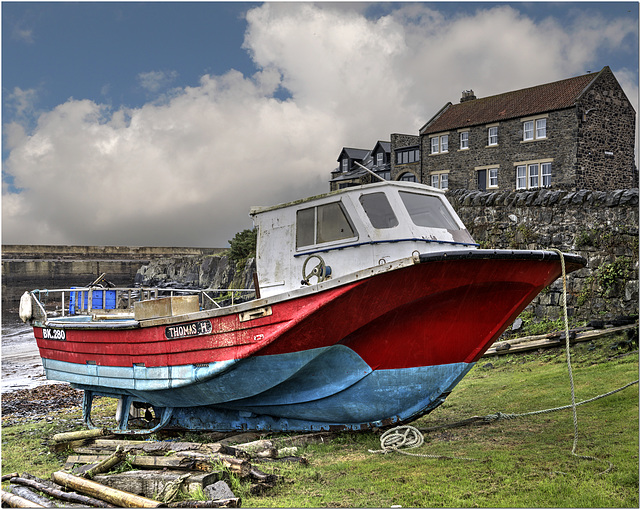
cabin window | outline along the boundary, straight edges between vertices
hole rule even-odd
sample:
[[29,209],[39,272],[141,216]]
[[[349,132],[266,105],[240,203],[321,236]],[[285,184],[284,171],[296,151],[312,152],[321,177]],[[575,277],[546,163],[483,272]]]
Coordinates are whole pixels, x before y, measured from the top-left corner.
[[329,204],[303,209],[297,211],[296,242],[297,247],[301,247],[344,239],[351,238],[355,236],[354,230],[340,202],[335,202]]
[[379,229],[391,228],[398,225],[398,221],[390,204],[384,192],[376,193],[364,194],[360,196],[360,202],[368,217],[373,227]]
[[400,194],[402,200],[414,223],[418,226],[436,228],[442,228],[450,230],[459,230],[459,226],[446,208],[442,201],[436,196],[425,195],[401,191]]

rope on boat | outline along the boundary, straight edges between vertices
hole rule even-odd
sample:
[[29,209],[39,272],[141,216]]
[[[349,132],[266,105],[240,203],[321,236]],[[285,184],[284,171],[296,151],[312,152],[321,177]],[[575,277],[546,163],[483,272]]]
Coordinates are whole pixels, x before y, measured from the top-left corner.
[[[571,454],[576,458],[600,461],[606,461],[593,456],[581,455],[576,453],[578,438],[578,427],[576,407],[611,395],[621,391],[633,385],[638,384],[639,379],[607,393],[576,403],[574,383],[571,362],[569,326],[567,307],[567,291],[565,262],[563,253],[559,249],[551,248],[549,250],[558,253],[561,261],[563,288],[563,310],[565,330],[565,347],[567,359],[567,363],[571,392],[571,404],[559,407],[518,414],[507,414],[500,412],[482,417],[480,420],[489,423],[498,421],[548,413],[571,408],[573,414],[574,436]],[[479,461],[478,459],[462,457],[453,457],[441,455],[421,454],[407,452],[400,449],[401,447],[412,448],[420,447],[424,442],[424,437],[418,429],[412,426],[406,425],[387,430],[380,438],[381,450],[368,450],[372,453],[386,453],[394,451],[407,455],[427,458],[442,459],[456,459],[470,461]],[[609,467],[599,474],[609,473],[614,467],[613,463],[608,461]]]

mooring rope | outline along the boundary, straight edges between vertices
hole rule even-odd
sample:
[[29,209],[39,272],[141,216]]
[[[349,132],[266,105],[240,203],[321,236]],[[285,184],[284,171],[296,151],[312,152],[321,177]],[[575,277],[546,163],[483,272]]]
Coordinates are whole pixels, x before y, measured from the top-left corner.
[[[567,292],[566,271],[564,255],[560,250],[553,248],[548,250],[558,253],[561,261],[563,288],[563,314],[565,330],[565,346],[571,393],[571,404],[563,406],[518,414],[507,414],[499,412],[485,416],[479,420],[486,422],[495,422],[501,420],[517,418],[548,413],[571,408],[573,416],[574,433],[573,444],[571,454],[578,458],[606,462],[593,456],[581,455],[576,453],[578,438],[577,406],[592,402],[619,392],[633,385],[638,384],[638,379],[614,390],[577,403],[575,399],[575,390],[571,362],[569,324],[567,306]],[[392,451],[412,456],[437,459],[455,459],[469,461],[481,461],[474,458],[412,453],[399,449],[404,446],[409,449],[420,447],[424,442],[424,437],[418,429],[412,426],[404,425],[387,430],[380,438],[381,450],[369,450],[370,453],[387,453]],[[613,463],[609,462],[609,467],[599,474],[609,473],[614,467]]]

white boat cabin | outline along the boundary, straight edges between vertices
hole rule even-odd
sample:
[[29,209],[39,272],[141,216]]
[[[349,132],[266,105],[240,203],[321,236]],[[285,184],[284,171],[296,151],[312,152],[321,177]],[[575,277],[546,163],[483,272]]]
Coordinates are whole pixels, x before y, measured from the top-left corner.
[[411,257],[414,252],[425,253],[477,247],[470,235],[441,190],[416,183],[391,181],[343,189],[326,194],[285,204],[268,207],[253,207],[250,213],[257,228],[257,270],[261,296],[266,297],[397,260]]

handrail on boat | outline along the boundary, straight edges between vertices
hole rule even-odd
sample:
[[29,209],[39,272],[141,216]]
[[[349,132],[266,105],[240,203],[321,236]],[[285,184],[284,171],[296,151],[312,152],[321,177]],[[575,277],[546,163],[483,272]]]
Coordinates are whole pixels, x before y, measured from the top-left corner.
[[[209,303],[219,309],[230,305],[234,305],[238,294],[256,294],[254,289],[217,288],[195,289],[166,288],[154,287],[113,287],[87,286],[57,289],[35,289],[30,292],[46,313],[45,309],[47,298],[50,294],[60,294],[60,308],[61,316],[90,314],[98,311],[107,314],[117,315],[126,312],[133,312],[134,303],[139,301],[155,299],[163,297],[172,297],[176,294],[198,295],[200,308],[205,309],[205,302]],[[222,298],[227,301],[230,295],[231,303],[222,305],[219,303],[220,297],[216,300],[214,293],[223,294]],[[99,305],[95,305],[94,299],[99,300]],[[97,296],[94,292],[100,292]],[[111,301],[109,306],[107,300]]]

